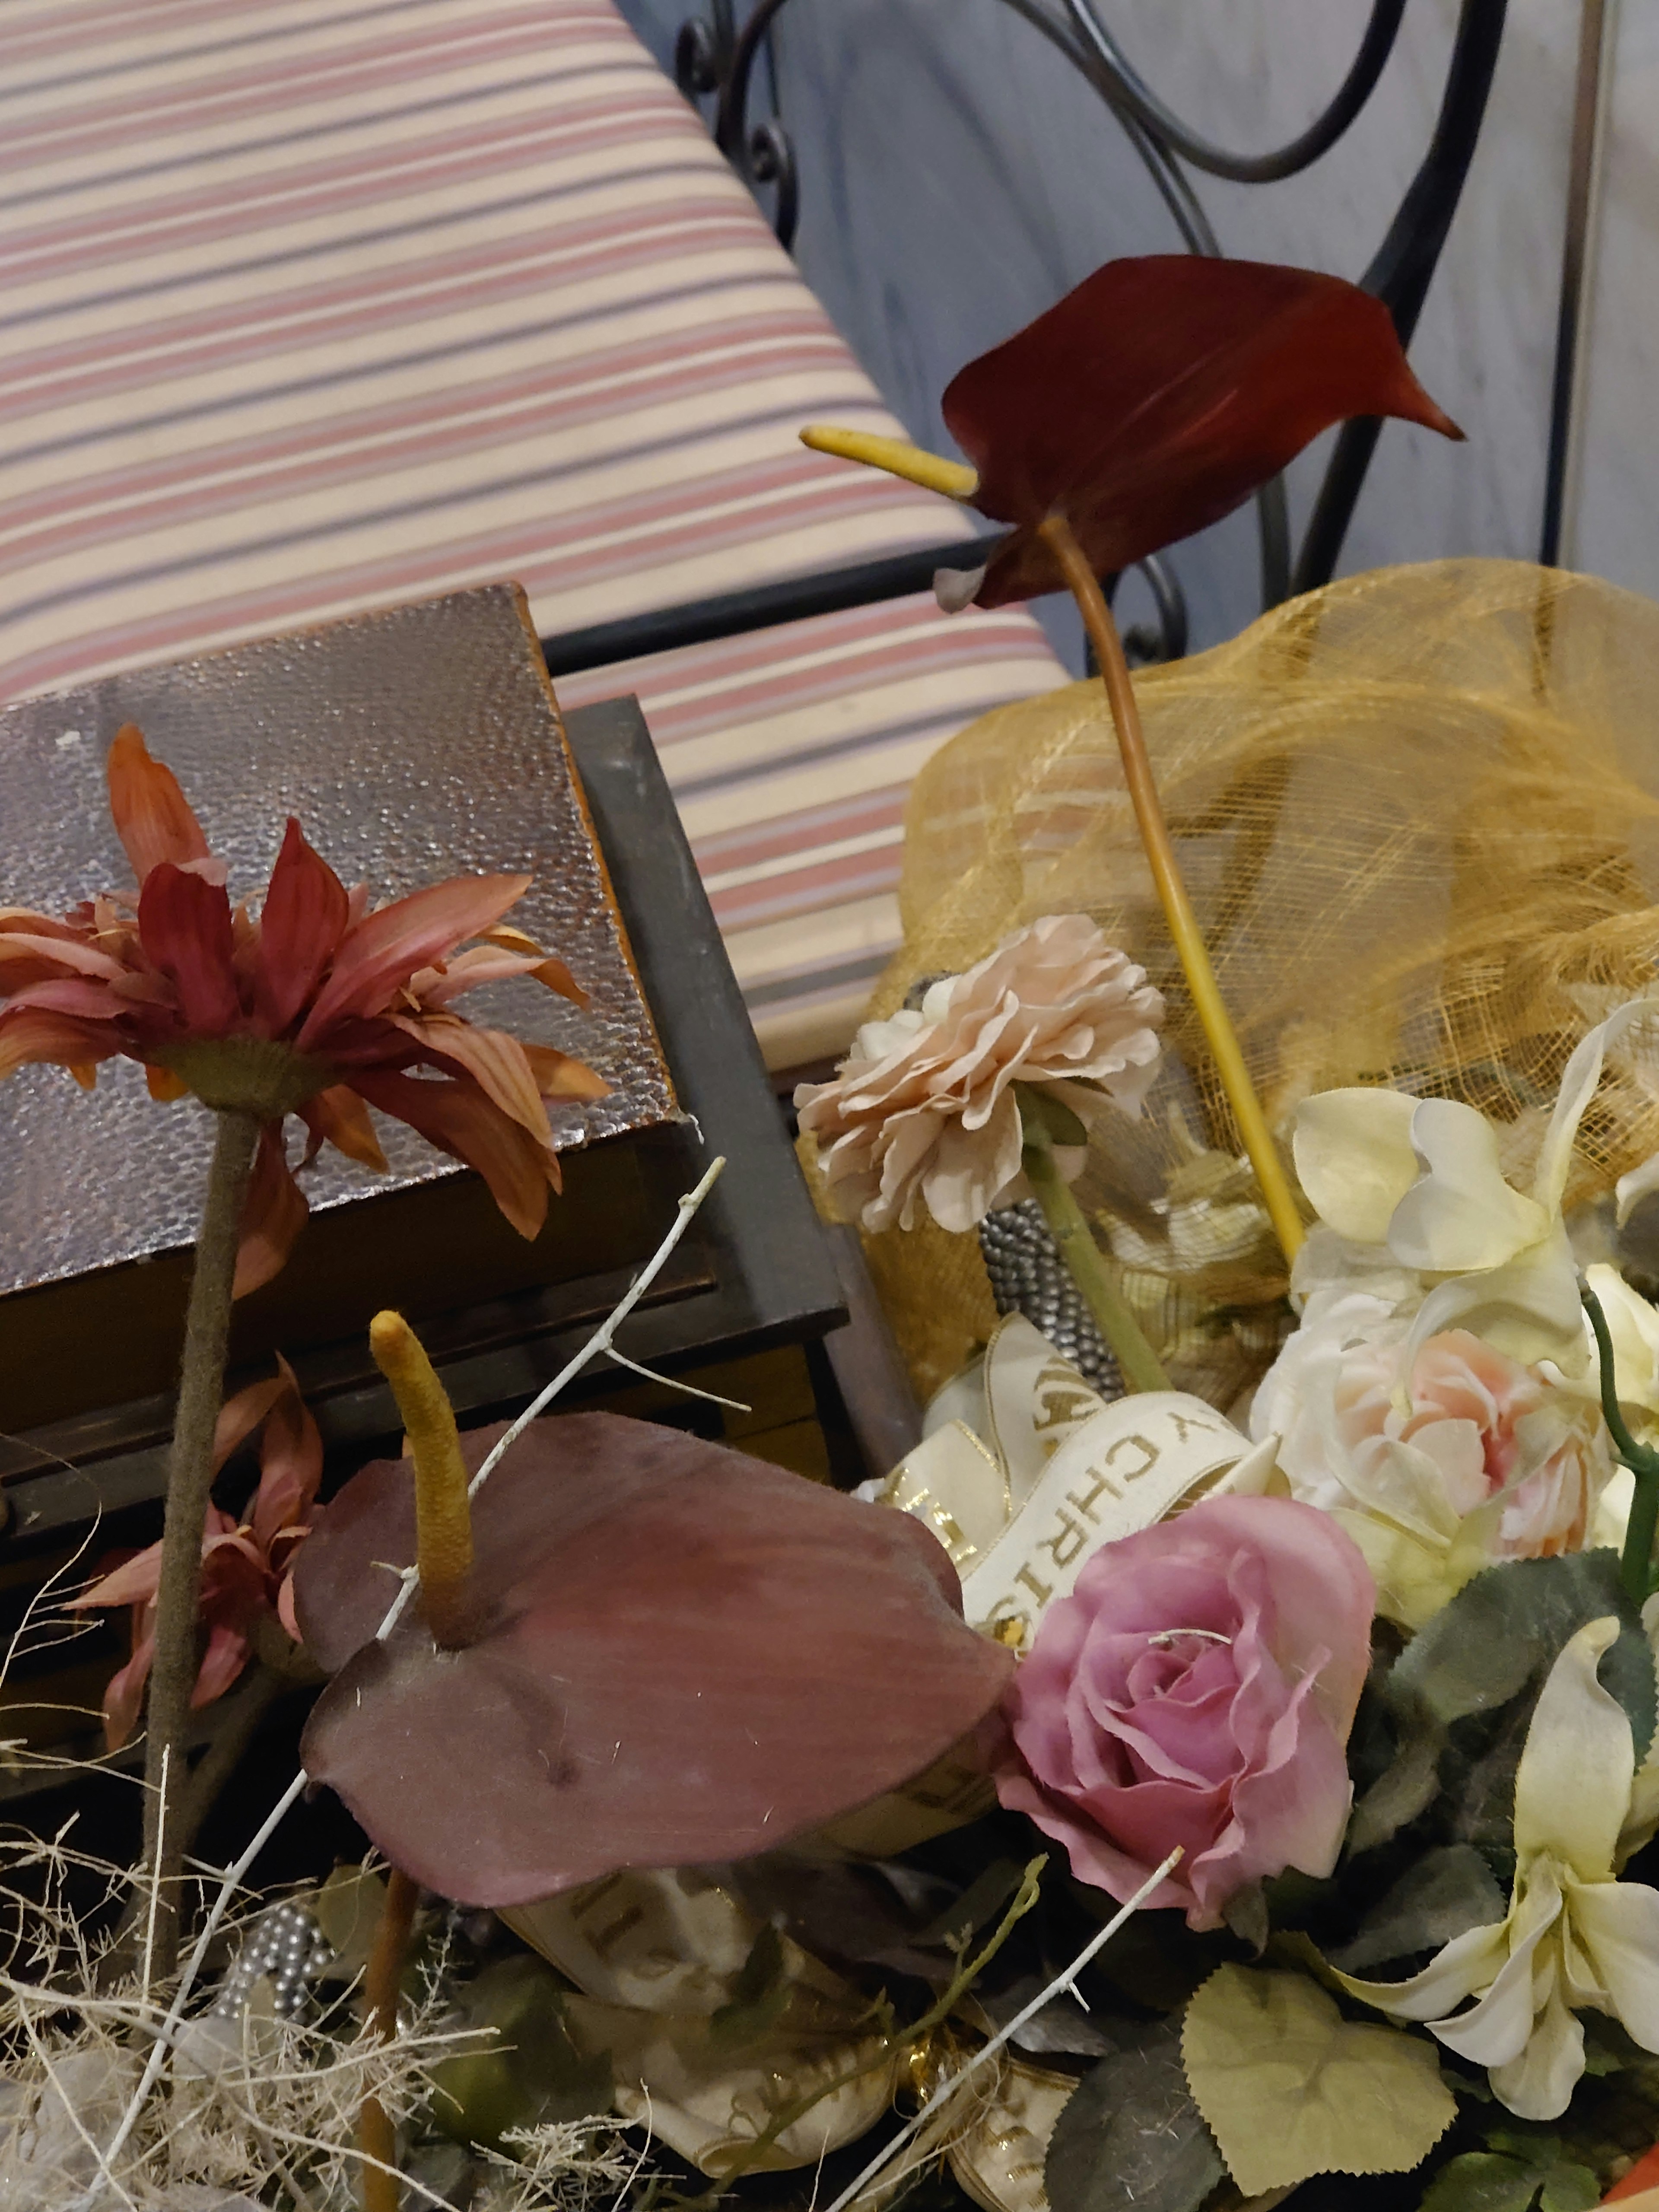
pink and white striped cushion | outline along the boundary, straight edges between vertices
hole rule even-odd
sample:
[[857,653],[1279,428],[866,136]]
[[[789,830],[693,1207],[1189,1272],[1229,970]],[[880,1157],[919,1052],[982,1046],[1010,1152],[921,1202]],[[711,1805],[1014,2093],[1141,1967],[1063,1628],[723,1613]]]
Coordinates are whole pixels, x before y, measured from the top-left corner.
[[[952,512],[922,493],[804,452],[794,431],[816,416],[892,430],[878,397],[689,112],[605,0],[7,0],[0,27],[0,699],[505,574],[522,580],[545,634],[933,544],[951,533]],[[846,943],[811,923],[847,903],[844,861],[922,756],[921,730],[935,743],[977,707],[1057,681],[1060,672],[1024,617],[947,628],[911,609],[825,619],[814,713],[843,734],[803,789],[794,735],[805,704],[755,714],[770,679],[801,690],[814,646],[800,627],[607,674],[607,690],[659,688],[661,716],[700,698],[697,769],[675,777],[765,1022],[792,1039],[846,1019]]]
[[558,696],[569,707],[632,690],[640,697],[761,1042],[774,1068],[795,1066],[844,1048],[876,977],[901,942],[897,891],[904,805],[913,776],[936,747],[980,713],[1056,683],[1055,662],[1038,627],[1019,611],[945,617],[930,597],[897,600],[561,679]]

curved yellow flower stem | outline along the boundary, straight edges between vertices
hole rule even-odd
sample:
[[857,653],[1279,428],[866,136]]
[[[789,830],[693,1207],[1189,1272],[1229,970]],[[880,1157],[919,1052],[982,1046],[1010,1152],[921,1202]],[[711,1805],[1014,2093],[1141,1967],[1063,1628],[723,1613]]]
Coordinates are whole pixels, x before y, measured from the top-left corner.
[[1197,919],[1186,890],[1154,781],[1122,644],[1099,584],[1068,523],[1057,514],[1040,525],[1040,534],[1054,555],[1079,606],[1098,662],[1117,736],[1131,804],[1168,926],[1243,1146],[1255,1170],[1273,1226],[1287,1260],[1292,1260],[1306,1236],[1303,1223],[1212,966]]
[[[1066,519],[1055,514],[1038,526],[1076,599],[1100,667],[1141,840],[1176,949],[1245,1150],[1256,1175],[1273,1230],[1288,1261],[1294,1259],[1306,1232],[1212,966],[1180,870],[1154,781],[1121,641],[1093,571]],[[832,426],[813,425],[799,434],[811,448],[877,467],[959,501],[971,501],[979,485],[975,471],[900,441]]]
[[418,1339],[401,1314],[387,1310],[374,1316],[368,1334],[373,1355],[392,1388],[404,1424],[414,1466],[416,1517],[416,1561],[422,1600],[433,1637],[441,1648],[456,1648],[466,1640],[466,1595],[474,1557],[468,1495],[469,1474],[461,1454],[453,1410]]

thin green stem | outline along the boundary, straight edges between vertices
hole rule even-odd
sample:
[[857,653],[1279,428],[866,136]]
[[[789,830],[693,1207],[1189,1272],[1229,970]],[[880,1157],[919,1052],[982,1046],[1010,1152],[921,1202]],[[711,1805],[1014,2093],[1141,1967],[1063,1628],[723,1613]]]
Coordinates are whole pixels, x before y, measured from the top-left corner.
[[[212,1444],[221,1401],[241,1216],[258,1129],[257,1120],[244,1112],[222,1109],[216,1113],[216,1136],[189,1300],[179,1396],[170,1459],[147,1721],[144,1863],[158,1887],[155,1966],[161,1977],[170,1977],[176,1963],[179,1936],[179,1887],[185,1844],[181,1802],[187,1770],[185,1749],[197,1673],[202,1543],[213,1477]],[[170,1804],[159,1787],[165,1765],[171,1771]]]
[[1048,1133],[1029,1115],[1024,1118],[1024,1169],[1061,1255],[1116,1362],[1126,1389],[1132,1392],[1169,1390],[1170,1383],[1133,1313],[1116,1284],[1072,1191],[1060,1170]]
[[1606,1316],[1599,1298],[1586,1283],[1580,1282],[1581,1296],[1597,1346],[1602,1412],[1617,1453],[1634,1478],[1634,1492],[1620,1569],[1626,1591],[1638,1607],[1654,1589],[1653,1555],[1656,1531],[1659,1525],[1659,1454],[1638,1443],[1628,1430],[1617,1400],[1614,1357]]

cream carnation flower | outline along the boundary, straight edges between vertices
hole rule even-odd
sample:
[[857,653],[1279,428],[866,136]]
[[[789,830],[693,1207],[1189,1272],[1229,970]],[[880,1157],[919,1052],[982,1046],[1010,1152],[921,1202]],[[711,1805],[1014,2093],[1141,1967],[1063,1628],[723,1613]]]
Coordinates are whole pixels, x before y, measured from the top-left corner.
[[1021,1179],[1022,1130],[1014,1085],[1093,1086],[1135,1114],[1155,1073],[1164,1001],[1144,973],[1085,915],[1044,916],[1012,937],[975,968],[933,984],[920,1007],[862,1027],[836,1080],[796,1091],[800,1127],[817,1139],[830,1189],[867,1230],[914,1226],[921,1203],[945,1230],[964,1233],[1016,1193]]

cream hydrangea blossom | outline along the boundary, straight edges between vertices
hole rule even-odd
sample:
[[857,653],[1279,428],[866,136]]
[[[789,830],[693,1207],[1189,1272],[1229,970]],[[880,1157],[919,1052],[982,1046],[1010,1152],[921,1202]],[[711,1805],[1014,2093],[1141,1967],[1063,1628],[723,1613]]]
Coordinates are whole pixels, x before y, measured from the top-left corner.
[[1637,1775],[1632,1727],[1622,1708],[1597,1680],[1597,1664],[1620,1632],[1610,1616],[1583,1627],[1557,1657],[1534,1712],[1516,1775],[1514,1835],[1517,1862],[1510,1911],[1501,1923],[1474,1928],[1447,1943],[1421,1972],[1397,1984],[1340,1977],[1350,1993],[1397,2019],[1423,2023],[1448,2047],[1487,2069],[1493,2092],[1515,2113],[1545,2121],[1563,2113],[1584,2069],[1583,2029],[1576,2014],[1588,2007],[1613,2015],[1643,2049],[1659,2053],[1659,1891],[1617,1880],[1617,1866],[1654,1817],[1652,1774]]

